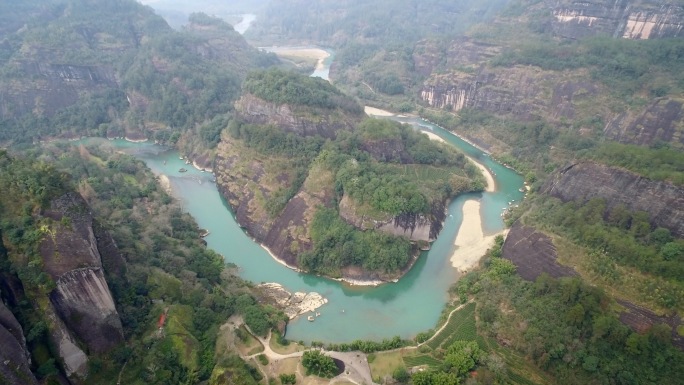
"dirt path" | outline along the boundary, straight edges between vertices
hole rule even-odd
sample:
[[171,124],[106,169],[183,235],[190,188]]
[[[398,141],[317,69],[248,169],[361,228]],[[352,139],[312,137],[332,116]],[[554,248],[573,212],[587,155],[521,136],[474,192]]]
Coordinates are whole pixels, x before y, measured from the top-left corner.
[[447,325],[448,325],[450,320],[452,316],[456,311],[460,310],[472,301],[460,305],[450,312],[448,317],[445,323],[427,340],[423,342],[418,344],[417,347],[419,347],[429,342],[442,332]]
[[[365,354],[361,352],[345,352],[327,351],[324,349],[317,349],[326,354],[326,355],[344,362],[346,371],[330,380],[330,383],[346,380],[359,385],[366,384],[375,384],[372,379],[370,368]],[[303,356],[304,351],[297,352],[286,354],[281,354],[272,350],[270,346],[271,332],[266,339],[256,335],[245,325],[248,331],[265,347],[263,352],[244,357],[244,359],[251,359],[263,353],[268,358],[271,363],[290,358],[297,358]]]

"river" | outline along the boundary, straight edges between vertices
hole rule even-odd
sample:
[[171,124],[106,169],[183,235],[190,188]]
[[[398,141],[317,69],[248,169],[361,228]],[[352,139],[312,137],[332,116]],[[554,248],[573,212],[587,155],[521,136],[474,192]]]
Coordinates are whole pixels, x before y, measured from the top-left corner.
[[[418,333],[434,327],[448,298],[447,289],[459,278],[459,273],[453,268],[449,259],[454,249],[454,240],[462,221],[462,206],[467,199],[478,199],[481,203],[482,224],[485,234],[499,233],[504,227],[500,214],[513,201],[519,201],[524,194],[518,190],[523,186],[523,177],[491,159],[488,155],[445,130],[415,117],[391,117],[438,135],[492,171],[497,189],[493,192],[461,195],[450,203],[443,230],[429,252],[424,252],[411,270],[397,282],[373,287],[352,287],[333,280],[296,272],[274,261],[267,252],[245,234],[236,222],[228,204],[219,194],[211,173],[201,172],[181,161],[178,152],[148,143],[132,143],[121,140],[108,142],[144,160],[154,173],[168,175],[174,196],[182,202],[183,209],[191,214],[201,227],[211,231],[206,238],[208,246],[239,267],[239,276],[255,283],[278,282],[291,291],[317,291],[330,301],[319,309],[321,316],[311,323],[304,316],[291,321],[286,336],[292,340],[335,342],[349,342],[356,339],[370,339],[377,340],[397,335],[410,339]],[[183,167],[189,169],[184,174],[178,171]]]
[[232,27],[240,34],[244,34],[249,28],[256,18],[256,14],[242,14],[239,22]]

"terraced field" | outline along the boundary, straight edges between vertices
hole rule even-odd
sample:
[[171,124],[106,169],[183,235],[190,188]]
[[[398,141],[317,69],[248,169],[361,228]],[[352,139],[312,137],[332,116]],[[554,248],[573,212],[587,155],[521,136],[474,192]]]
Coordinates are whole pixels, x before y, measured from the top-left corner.
[[427,343],[428,346],[433,349],[442,348],[446,348],[455,341],[459,340],[472,341],[477,340],[477,332],[474,313],[475,309],[475,303],[469,303],[460,310],[452,314],[452,315],[444,329]]

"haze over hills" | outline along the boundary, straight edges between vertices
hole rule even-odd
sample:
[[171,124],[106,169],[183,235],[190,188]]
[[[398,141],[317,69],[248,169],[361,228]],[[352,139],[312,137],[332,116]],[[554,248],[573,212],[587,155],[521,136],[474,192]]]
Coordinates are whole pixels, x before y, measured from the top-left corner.
[[[292,383],[318,383],[331,374],[355,382],[427,384],[681,384],[684,380],[684,106],[684,3],[680,0],[559,1],[541,0],[435,1],[237,1],[31,0],[0,4],[0,146],[0,215],[0,384],[204,383],[217,384]],[[354,281],[390,281],[401,277],[442,230],[448,201],[462,193],[484,189],[484,179],[462,153],[397,123],[365,117],[363,104],[424,117],[473,142],[525,176],[529,191],[525,200],[507,210],[508,235],[497,239],[475,270],[456,277],[439,330],[420,332],[413,340],[357,341],[326,345],[329,351],[360,351],[340,358],[367,359],[337,372],[331,360],[302,354],[300,345],[286,342],[285,302],[305,299],[306,293],[269,292],[239,278],[240,271],[206,246],[202,231],[155,175],[139,160],[105,146],[45,142],[89,136],[155,141],[175,148],[198,168],[214,171],[219,188],[243,229],[287,264],[307,272]],[[258,51],[253,45],[315,45],[335,50],[330,83],[292,72],[274,55]],[[257,16],[243,39],[231,26],[246,12]],[[272,330],[270,348],[260,345]]]

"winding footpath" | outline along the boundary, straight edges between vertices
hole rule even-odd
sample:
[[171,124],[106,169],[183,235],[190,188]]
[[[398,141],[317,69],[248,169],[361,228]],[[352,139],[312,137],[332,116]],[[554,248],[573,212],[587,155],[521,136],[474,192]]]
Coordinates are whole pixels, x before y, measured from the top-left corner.
[[[345,366],[344,372],[330,380],[330,384],[341,381],[348,381],[359,385],[366,384],[376,384],[372,379],[370,368],[365,354],[361,352],[345,352],[327,351],[321,348],[320,351],[333,358],[344,362]],[[305,351],[296,352],[287,354],[281,354],[273,351],[269,344],[272,336],[271,331],[265,339],[252,332],[245,323],[245,326],[252,336],[258,340],[264,348],[264,351],[251,355],[243,357],[245,359],[250,359],[262,354],[268,358],[271,363],[290,358],[297,358],[302,357]]]

